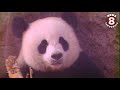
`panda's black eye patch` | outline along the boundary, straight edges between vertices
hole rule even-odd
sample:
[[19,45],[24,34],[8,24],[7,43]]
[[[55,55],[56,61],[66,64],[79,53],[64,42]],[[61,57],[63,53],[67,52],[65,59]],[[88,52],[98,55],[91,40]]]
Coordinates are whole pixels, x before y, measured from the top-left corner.
[[67,41],[62,37],[60,37],[59,40],[59,42],[62,46],[65,52],[66,51],[69,49],[69,45]]
[[44,54],[46,51],[46,47],[47,49],[48,44],[47,40],[42,40],[39,46],[38,45],[38,50],[40,54]]

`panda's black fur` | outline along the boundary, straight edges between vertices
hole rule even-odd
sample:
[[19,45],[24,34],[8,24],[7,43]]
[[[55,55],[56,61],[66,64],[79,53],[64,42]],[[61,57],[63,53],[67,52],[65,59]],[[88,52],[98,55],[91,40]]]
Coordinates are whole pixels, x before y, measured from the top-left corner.
[[[78,58],[77,59],[70,67],[65,69],[61,71],[50,72],[48,71],[49,72],[38,71],[33,69],[34,72],[33,77],[38,78],[47,78],[45,77],[50,78],[48,77],[57,78],[55,77],[63,78],[61,77],[68,78],[72,77],[77,78],[75,77],[84,78],[97,78],[101,77],[101,78],[105,76],[103,74],[99,69],[86,54],[82,51],[81,51]],[[19,17],[15,17],[14,19],[13,17],[12,28],[13,32],[17,37],[22,38],[20,37],[24,38],[23,36],[26,31],[29,27],[29,25],[23,18]],[[70,25],[75,30],[78,24],[77,20],[77,16],[76,18],[75,14],[71,13],[63,13],[62,18],[62,19]],[[49,43],[48,44],[47,40],[43,40],[43,42],[38,48],[38,49],[41,54],[44,54],[46,52],[46,48]],[[69,45],[67,41],[62,37],[60,37],[59,42],[61,45],[64,44],[65,46],[65,47],[63,46],[61,47],[65,50],[63,51],[67,51],[69,49]],[[21,70],[24,76],[29,70],[27,65],[26,65],[22,67]],[[43,48],[42,49],[39,47],[43,47]],[[44,47],[42,46],[46,46]]]

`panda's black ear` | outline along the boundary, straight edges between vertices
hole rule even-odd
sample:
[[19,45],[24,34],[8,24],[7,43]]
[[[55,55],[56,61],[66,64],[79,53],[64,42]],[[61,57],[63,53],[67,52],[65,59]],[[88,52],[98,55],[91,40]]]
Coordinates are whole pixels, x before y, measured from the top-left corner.
[[75,14],[76,13],[70,12],[64,12],[62,15],[62,19],[64,20],[74,28],[77,28],[77,24],[78,24],[77,18]]
[[28,24],[24,19],[24,18],[16,16],[16,17],[13,18],[12,23],[12,30],[16,37],[17,36],[19,38],[21,38],[23,34],[23,32],[27,29],[29,25]]

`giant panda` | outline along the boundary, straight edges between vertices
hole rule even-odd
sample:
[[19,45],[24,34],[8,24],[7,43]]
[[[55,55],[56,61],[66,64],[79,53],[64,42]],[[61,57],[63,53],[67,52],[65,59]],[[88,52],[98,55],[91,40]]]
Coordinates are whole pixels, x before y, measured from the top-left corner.
[[78,23],[77,18],[74,13],[69,13],[65,12],[67,13],[63,13],[61,17],[49,17],[38,19],[32,22],[33,23],[28,23],[21,17],[14,17],[12,23],[12,28],[13,32],[18,38],[22,38],[22,43],[21,47],[20,52],[16,60],[20,68],[23,75],[24,77],[28,71],[28,67],[31,67],[33,70],[33,77],[38,78],[50,78],[50,77],[54,78],[58,77],[59,78],[71,78],[75,77],[85,78],[104,77],[103,73],[99,70],[99,69],[92,61],[84,52],[80,46],[79,41],[79,40],[76,35],[75,31],[77,27]]

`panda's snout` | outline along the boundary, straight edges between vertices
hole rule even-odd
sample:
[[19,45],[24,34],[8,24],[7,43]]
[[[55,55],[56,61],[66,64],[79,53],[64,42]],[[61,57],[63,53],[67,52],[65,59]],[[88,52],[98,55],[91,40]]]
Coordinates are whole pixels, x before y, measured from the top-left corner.
[[63,56],[62,53],[56,53],[58,54],[53,54],[51,57],[56,60],[58,60]]

